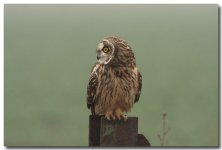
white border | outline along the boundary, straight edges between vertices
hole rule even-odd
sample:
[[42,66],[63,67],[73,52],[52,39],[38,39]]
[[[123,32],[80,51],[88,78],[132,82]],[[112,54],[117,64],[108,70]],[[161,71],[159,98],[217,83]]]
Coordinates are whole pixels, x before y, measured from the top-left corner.
[[1,33],[0,40],[0,46],[1,44],[0,49],[0,105],[3,109],[0,109],[1,110],[0,113],[0,135],[1,149],[3,149],[4,141],[3,122],[4,117],[3,119],[4,104],[4,100],[3,96],[4,90],[4,79],[3,81],[4,75],[3,75],[4,73],[3,68],[4,60],[3,41],[4,34],[3,27],[4,12],[3,8],[4,6],[2,5],[4,4],[0,5],[0,33]]
[[[4,4],[26,4],[24,3],[33,4],[83,4],[114,4],[112,3],[121,4],[219,4],[221,7],[222,1],[220,0],[127,0],[127,3],[126,0],[96,0],[98,1],[92,0],[74,0],[76,1],[70,0],[20,0],[3,0],[1,1],[0,2],[0,15],[0,33],[2,33],[0,37],[0,88],[0,105],[2,109],[0,109],[0,142],[1,146],[0,149],[7,149],[4,145],[4,138],[3,125],[4,100],[3,96],[4,90],[4,79],[3,81],[4,73],[3,69],[4,61],[4,53],[3,49],[4,43],[3,41],[4,37],[4,25],[3,27],[4,21]],[[27,148],[30,149],[37,150],[42,148]],[[60,150],[65,148],[55,148]],[[221,137],[220,139],[220,143],[222,143]],[[220,135],[222,134],[221,129],[220,131]],[[220,94],[222,90],[220,87]],[[220,108],[222,106],[220,101]],[[221,19],[221,14],[220,16],[220,21]],[[220,59],[221,57],[221,52],[220,54]],[[220,61],[220,65],[221,67],[221,63]],[[50,148],[53,149],[55,149],[54,148]],[[221,117],[220,120],[221,122]],[[24,148],[19,148],[22,149]]]
[[124,0],[37,0],[3,0],[3,5],[4,3],[9,4],[9,3],[20,4],[28,3],[35,4],[62,4],[66,3],[71,4],[80,4],[78,3],[85,4],[93,3],[96,4],[111,4],[115,3],[120,4],[157,4],[205,4],[220,3],[220,0],[126,0],[128,1]]

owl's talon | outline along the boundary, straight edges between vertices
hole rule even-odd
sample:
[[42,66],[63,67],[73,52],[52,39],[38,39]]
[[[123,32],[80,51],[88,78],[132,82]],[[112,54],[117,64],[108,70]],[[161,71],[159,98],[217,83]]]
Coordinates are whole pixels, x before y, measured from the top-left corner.
[[115,116],[112,114],[110,114],[110,115],[113,121],[114,119],[115,121]]
[[121,121],[121,115],[120,114],[116,114],[116,115],[119,121],[120,119]]
[[127,116],[125,116],[120,108],[117,108],[115,111],[115,115],[119,120],[123,119],[125,122],[127,120]]
[[112,111],[108,111],[107,113],[106,111],[105,118],[110,121],[111,119],[115,120],[115,116],[113,116]]
[[110,117],[108,116],[105,117],[105,118],[110,121]]
[[122,114],[121,116],[125,122],[126,120],[127,122],[128,117],[127,119],[127,116]]

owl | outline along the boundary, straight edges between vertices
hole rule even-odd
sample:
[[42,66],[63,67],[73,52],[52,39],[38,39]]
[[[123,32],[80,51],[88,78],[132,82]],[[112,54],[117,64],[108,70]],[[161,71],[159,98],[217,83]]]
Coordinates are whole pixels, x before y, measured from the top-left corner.
[[140,96],[142,85],[142,78],[141,74],[137,68],[135,59],[134,54],[131,48],[126,41],[118,37],[111,36],[103,39],[98,45],[96,49],[97,57],[97,63],[93,66],[87,88],[87,106],[91,111],[92,115],[104,115],[108,120],[113,119],[111,120],[120,119],[127,120],[126,113],[130,111],[135,103],[138,102]]

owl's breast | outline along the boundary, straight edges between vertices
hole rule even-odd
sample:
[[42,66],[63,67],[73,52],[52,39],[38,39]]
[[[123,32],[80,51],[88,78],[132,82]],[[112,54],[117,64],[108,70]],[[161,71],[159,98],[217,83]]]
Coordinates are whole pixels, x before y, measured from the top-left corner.
[[136,80],[135,79],[134,74],[129,71],[124,71],[126,70],[116,72],[111,70],[109,70],[99,75],[99,85],[97,91],[98,104],[97,105],[101,108],[99,109],[104,110],[104,111],[110,107],[115,107],[119,106],[120,107],[125,111],[129,111],[132,107],[134,103],[135,95]]

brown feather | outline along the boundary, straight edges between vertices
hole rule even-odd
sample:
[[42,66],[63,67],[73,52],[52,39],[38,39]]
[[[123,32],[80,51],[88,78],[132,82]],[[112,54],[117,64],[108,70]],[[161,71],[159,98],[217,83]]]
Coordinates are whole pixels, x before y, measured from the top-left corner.
[[112,115],[113,112],[117,111],[117,117],[120,117],[121,112],[126,112],[130,111],[134,103],[138,101],[140,96],[142,85],[142,77],[140,73],[136,67],[136,63],[134,55],[130,46],[123,40],[117,37],[107,37],[105,39],[112,43],[115,47],[114,55],[112,60],[111,60],[106,64],[97,63],[93,68],[91,72],[89,83],[87,89],[87,104],[88,108],[91,108],[92,114],[103,115],[108,113]]

